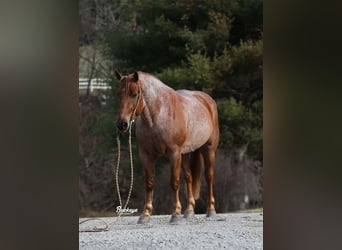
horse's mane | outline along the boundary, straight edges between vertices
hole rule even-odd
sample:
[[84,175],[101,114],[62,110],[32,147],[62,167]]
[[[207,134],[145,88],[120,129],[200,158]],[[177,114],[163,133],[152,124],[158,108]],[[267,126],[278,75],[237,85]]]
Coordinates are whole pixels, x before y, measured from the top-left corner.
[[170,87],[165,84],[155,76],[148,73],[143,72],[139,71],[139,78],[142,83],[142,88],[144,95],[145,101],[151,103],[158,99],[160,99],[160,95],[161,96],[165,97],[170,95],[164,95],[161,93],[170,92],[174,92],[176,95],[176,91]]
[[154,89],[165,88],[174,90],[172,88],[168,86],[155,76],[149,73],[139,71],[139,79],[146,85],[151,85],[148,87],[153,87]]

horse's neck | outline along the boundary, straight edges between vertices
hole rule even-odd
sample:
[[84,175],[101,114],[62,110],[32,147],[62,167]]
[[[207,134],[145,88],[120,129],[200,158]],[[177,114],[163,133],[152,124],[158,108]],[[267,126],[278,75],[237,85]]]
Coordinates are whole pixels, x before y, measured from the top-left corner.
[[140,76],[143,83],[142,85],[142,89],[144,93],[144,97],[146,102],[152,105],[155,103],[153,102],[158,102],[160,97],[164,97],[163,92],[168,91],[173,91],[172,89],[153,76],[146,73],[141,74]]
[[142,82],[142,88],[144,101],[145,103],[143,113],[143,120],[148,123],[150,127],[153,125],[154,116],[155,118],[159,113],[160,107],[162,102],[166,101],[165,100],[161,100],[161,98],[165,99],[168,95],[163,94],[168,91],[175,91],[169,87],[156,78],[150,75],[146,74],[142,74],[142,78],[140,75]]

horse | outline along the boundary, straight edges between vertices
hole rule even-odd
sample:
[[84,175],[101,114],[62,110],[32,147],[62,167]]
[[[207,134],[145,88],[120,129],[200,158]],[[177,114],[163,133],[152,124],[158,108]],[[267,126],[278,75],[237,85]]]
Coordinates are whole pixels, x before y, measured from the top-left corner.
[[153,207],[152,200],[154,183],[155,163],[158,156],[163,155],[167,157],[171,166],[171,173],[170,184],[173,191],[173,210],[170,223],[179,221],[182,217],[181,212],[182,207],[179,199],[180,179],[180,172],[182,167],[185,178],[187,193],[187,206],[183,216],[188,219],[194,217],[195,200],[199,198],[200,187],[201,166],[204,162],[205,168],[204,172],[208,188],[207,217],[214,217],[216,213],[213,189],[215,154],[219,140],[219,128],[217,106],[214,100],[207,94],[201,91],[175,90],[168,86],[151,74],[139,71],[125,76],[115,70],[115,76],[120,82],[118,90],[118,117],[116,125],[119,131],[127,132],[136,117],[136,136],[139,152],[139,157],[144,170],[146,195],[144,208],[137,223],[142,224],[149,222]]

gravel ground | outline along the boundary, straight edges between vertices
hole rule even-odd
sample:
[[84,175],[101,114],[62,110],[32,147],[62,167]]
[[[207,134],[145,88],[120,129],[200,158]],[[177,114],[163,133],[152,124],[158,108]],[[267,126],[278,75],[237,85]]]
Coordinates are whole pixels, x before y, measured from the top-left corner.
[[[79,232],[79,249],[89,250],[98,249],[200,249],[263,249],[263,214],[257,213],[233,213],[231,214],[219,214],[214,218],[208,218],[203,214],[197,215],[189,221],[183,220],[177,224],[169,224],[170,215],[158,215],[152,216],[150,222],[144,225],[137,224],[138,216],[121,217],[114,225],[114,218],[100,218],[108,223],[112,223],[108,231],[98,232]],[[80,230],[91,229],[95,226],[104,226],[100,221],[89,221],[80,225]]]

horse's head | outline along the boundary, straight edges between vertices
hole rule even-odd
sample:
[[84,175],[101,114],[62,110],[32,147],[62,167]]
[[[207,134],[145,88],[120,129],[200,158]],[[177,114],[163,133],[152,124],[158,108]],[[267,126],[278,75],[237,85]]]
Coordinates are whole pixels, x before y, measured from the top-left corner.
[[118,129],[123,132],[127,132],[130,127],[132,122],[135,118],[137,116],[141,114],[143,107],[143,100],[142,96],[141,83],[139,79],[139,74],[136,72],[127,76],[122,76],[119,72],[115,71],[116,78],[120,81],[120,85],[118,90],[119,104],[117,126]]

